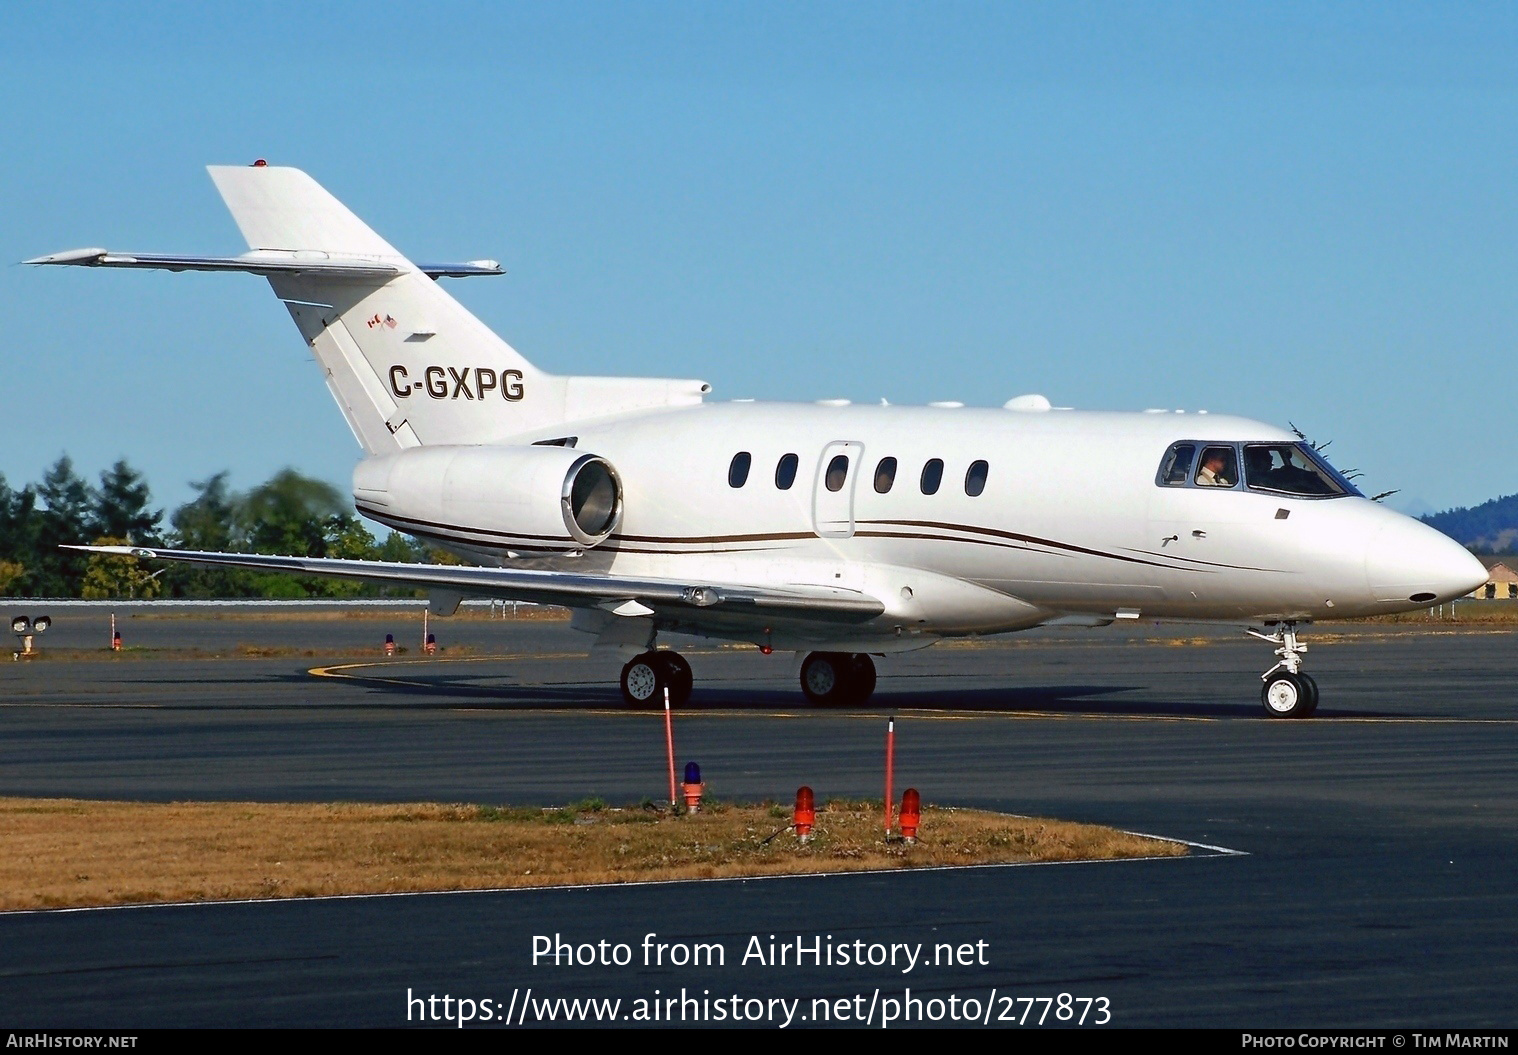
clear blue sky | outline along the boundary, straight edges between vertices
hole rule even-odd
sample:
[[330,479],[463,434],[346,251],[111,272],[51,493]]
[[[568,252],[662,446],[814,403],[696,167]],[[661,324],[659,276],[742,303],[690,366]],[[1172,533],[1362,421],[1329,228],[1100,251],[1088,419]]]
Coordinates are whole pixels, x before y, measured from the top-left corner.
[[[1518,9],[1510,5],[765,4],[11,4],[3,8],[0,259],[11,261],[70,247],[237,252],[244,248],[202,166],[264,158],[305,168],[390,240],[418,259],[499,258],[508,277],[451,283],[451,291],[530,358],[551,371],[705,378],[721,398],[1000,402],[1027,391],[1085,409],[1200,408],[1301,425],[1372,490],[1395,488],[1438,509],[1518,490],[1513,352],[1518,329]],[[357,450],[289,319],[258,278],[1,267],[7,436],[0,467],[13,486],[34,479],[65,450],[91,476],[121,455],[146,472],[163,505],[189,498],[188,482],[227,468],[244,488],[288,464],[346,486]]]

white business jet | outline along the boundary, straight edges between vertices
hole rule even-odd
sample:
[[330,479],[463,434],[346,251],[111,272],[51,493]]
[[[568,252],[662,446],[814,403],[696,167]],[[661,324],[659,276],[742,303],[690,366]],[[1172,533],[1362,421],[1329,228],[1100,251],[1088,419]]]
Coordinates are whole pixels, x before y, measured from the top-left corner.
[[574,628],[596,635],[596,646],[629,655],[620,683],[628,703],[683,702],[693,687],[690,666],[676,651],[655,648],[660,633],[682,632],[799,654],[801,690],[817,704],[862,704],[875,688],[874,656],[919,649],[946,638],[1003,633],[1056,623],[1094,626],[1136,619],[1232,622],[1274,645],[1278,662],[1262,676],[1265,713],[1280,718],[1311,716],[1319,700],[1295,630],[1311,620],[1411,611],[1465,595],[1486,579],[1482,565],[1445,535],[1369,500],[1296,434],[1243,418],[1162,412],[1098,413],[1055,408],[1043,396],[1021,396],[1000,407],[710,403],[704,381],[549,375],[527,361],[438,286],[437,278],[501,274],[497,263],[413,264],[302,171],[263,164],[208,169],[251,249],[235,257],[129,254],[89,248],[37,258],[29,263],[263,274],[291,314],[365,455],[353,473],[353,499],[364,516],[463,556],[475,566],[426,565],[127,547],[94,547],[106,553],[426,587],[435,611],[449,615],[464,597],[507,598],[569,607]]

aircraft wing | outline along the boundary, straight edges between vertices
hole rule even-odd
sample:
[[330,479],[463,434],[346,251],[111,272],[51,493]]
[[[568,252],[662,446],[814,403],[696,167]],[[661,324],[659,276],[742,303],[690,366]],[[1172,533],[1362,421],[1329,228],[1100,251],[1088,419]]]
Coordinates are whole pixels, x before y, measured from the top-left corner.
[[[86,248],[65,251],[23,261],[27,265],[64,265],[98,267],[153,269],[176,271],[222,271],[243,272],[267,276],[277,274],[318,274],[334,277],[388,279],[402,273],[398,264],[378,258],[336,256],[322,252],[303,252],[259,250],[235,256],[219,256],[113,252],[102,248]],[[415,265],[417,269],[433,278],[504,274],[497,261],[479,260],[459,263],[425,263]]]
[[860,592],[828,586],[796,585],[777,587],[651,579],[554,571],[403,563],[178,550],[133,546],[65,546],[71,550],[217,566],[342,578],[425,588],[469,596],[488,597],[583,608],[597,607],[619,614],[689,616],[699,609],[715,615],[771,614],[846,623],[862,623],[883,613],[885,607],[875,598]]

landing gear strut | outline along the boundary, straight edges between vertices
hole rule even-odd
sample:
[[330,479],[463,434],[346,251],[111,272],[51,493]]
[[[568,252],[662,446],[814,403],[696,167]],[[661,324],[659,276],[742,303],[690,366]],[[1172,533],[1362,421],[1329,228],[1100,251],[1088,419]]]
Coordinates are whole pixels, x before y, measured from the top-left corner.
[[671,707],[681,707],[688,701],[693,685],[693,676],[689,664],[679,653],[668,650],[644,652],[627,663],[621,672],[620,685],[624,701],[631,707],[659,707],[663,704],[665,688],[669,690]]
[[1319,697],[1318,687],[1314,679],[1302,671],[1302,656],[1308,647],[1298,642],[1294,622],[1279,623],[1275,633],[1268,634],[1252,629],[1245,630],[1249,635],[1279,646],[1275,652],[1280,661],[1262,676],[1263,685],[1261,697],[1267,716],[1274,718],[1310,718],[1317,708]]
[[875,667],[869,655],[825,652],[814,652],[807,656],[801,667],[800,680],[803,693],[812,704],[822,706],[858,706],[867,701],[875,689],[877,680]]

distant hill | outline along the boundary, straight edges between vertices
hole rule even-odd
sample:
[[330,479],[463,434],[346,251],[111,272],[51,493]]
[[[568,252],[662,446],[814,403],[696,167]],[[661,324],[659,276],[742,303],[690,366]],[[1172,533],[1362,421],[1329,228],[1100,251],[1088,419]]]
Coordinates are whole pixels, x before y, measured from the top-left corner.
[[1493,499],[1475,507],[1453,509],[1445,512],[1424,516],[1420,519],[1477,552],[1490,554],[1518,552],[1518,493]]

